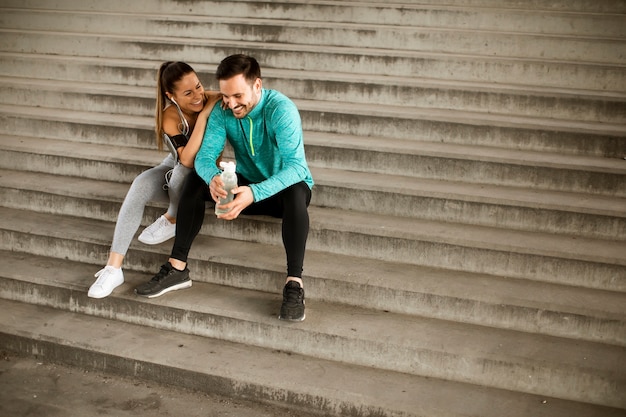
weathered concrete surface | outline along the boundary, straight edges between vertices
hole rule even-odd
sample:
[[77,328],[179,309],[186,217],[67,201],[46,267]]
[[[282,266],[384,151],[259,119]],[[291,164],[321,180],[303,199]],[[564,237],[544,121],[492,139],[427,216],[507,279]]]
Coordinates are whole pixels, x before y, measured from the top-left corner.
[[158,384],[153,382],[112,375],[100,372],[90,372],[4,351],[0,358],[0,415],[8,417],[66,417],[70,416],[161,417],[173,416],[200,417],[293,417],[297,416],[310,417],[305,414],[268,405],[241,401]]

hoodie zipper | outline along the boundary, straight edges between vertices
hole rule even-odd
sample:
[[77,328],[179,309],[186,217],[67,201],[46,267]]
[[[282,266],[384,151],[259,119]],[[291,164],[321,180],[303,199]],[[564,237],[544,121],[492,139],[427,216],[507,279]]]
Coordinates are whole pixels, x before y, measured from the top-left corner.
[[[253,143],[253,122],[250,116],[247,117],[248,121],[249,119],[250,130],[249,145],[251,150],[252,156],[255,156],[255,151]],[[242,132],[244,139],[248,139],[242,124],[241,120],[240,118],[239,122]]]

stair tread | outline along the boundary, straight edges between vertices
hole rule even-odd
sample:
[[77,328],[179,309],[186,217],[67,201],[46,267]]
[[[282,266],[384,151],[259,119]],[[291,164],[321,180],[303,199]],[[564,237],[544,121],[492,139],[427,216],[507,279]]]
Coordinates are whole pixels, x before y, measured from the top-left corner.
[[416,147],[415,141],[371,136],[367,137],[335,134],[320,132],[306,132],[305,141],[309,144],[323,145],[340,149],[360,149],[377,150],[383,152],[440,157],[445,157],[464,160],[495,162],[503,164],[540,166],[567,169],[582,169],[594,172],[604,172],[626,174],[626,163],[623,159],[593,156],[534,151],[475,145],[465,145],[453,143],[432,142],[422,141]]
[[[626,365],[617,359],[624,352],[622,347],[579,341],[573,347],[567,339],[459,323],[394,313],[390,313],[316,300],[307,303],[307,320],[296,325],[299,330],[315,334],[329,334],[349,340],[355,338],[376,342],[382,340],[395,345],[432,351],[439,351],[468,358],[472,357],[500,361],[510,361],[522,363],[542,363],[547,367],[562,365],[593,369],[602,373],[619,375],[626,371]],[[150,279],[153,274],[126,271],[126,281],[106,300],[121,299],[126,303],[157,304],[166,307],[260,324],[278,329],[283,323],[277,319],[281,297],[279,292],[271,293],[244,289],[195,281],[190,290],[175,292],[153,300],[137,296],[132,292],[135,286]],[[82,293],[85,300],[88,287],[93,283],[93,270],[90,265],[30,255],[21,255],[20,272],[13,270],[2,273],[6,277],[38,285],[65,288]],[[48,271],[61,269],[65,272],[55,277],[50,277]],[[223,331],[230,335],[230,330],[216,327],[216,331]],[[248,335],[231,335],[235,338],[248,338]],[[262,341],[282,345],[280,341]],[[295,344],[288,344],[292,350],[296,348]],[[290,349],[286,346],[276,346],[281,349]],[[162,320],[168,321],[167,314]],[[77,293],[71,297],[80,297]]]
[[[308,31],[311,36],[323,39],[327,42],[339,42],[334,38],[324,38],[324,30],[341,31],[358,31],[372,37],[372,41],[378,41],[374,46],[371,42],[365,43],[362,48],[380,47],[385,44],[372,35],[392,31],[396,36],[406,34],[418,37],[422,40],[439,35],[458,36],[462,39],[473,36],[477,37],[486,35],[493,39],[506,39],[514,37],[519,42],[557,41],[564,42],[574,40],[579,45],[581,41],[589,40],[597,42],[615,42],[617,47],[622,40],[622,33],[582,33],[571,30],[564,33],[557,30],[527,31],[517,28],[486,27],[473,24],[458,26],[433,24],[426,20],[415,22],[364,22],[334,21],[311,19],[296,19],[279,16],[256,16],[252,18],[248,16],[225,16],[214,13],[210,15],[188,14],[183,15],[170,13],[167,17],[167,23],[178,26],[207,25],[206,36],[214,39],[229,40],[235,30],[228,26],[243,26],[257,28],[280,26],[283,30],[264,42],[270,43],[280,41],[285,42],[289,37],[285,36],[288,30]],[[71,11],[19,9],[5,9],[5,13],[12,17],[11,22],[15,21],[19,22],[20,14],[27,14],[28,18],[36,23],[39,16],[49,16],[53,11],[55,19],[86,19],[76,23],[77,28],[74,32],[83,34],[82,26],[91,24],[90,19],[99,18],[97,29],[93,23],[91,33],[98,31],[100,35],[122,34],[126,36],[136,36],[142,34],[140,24],[146,21],[155,29],[163,25],[163,14],[148,13],[144,12],[136,13],[109,11]],[[63,21],[55,25],[54,20],[48,17],[45,25],[30,25],[25,29],[58,32],[72,32],[72,27],[65,25]],[[391,47],[395,50],[420,50],[430,43],[420,42],[417,46],[398,42]],[[607,26],[614,23],[614,15],[596,13],[595,17],[599,24],[606,22]],[[108,18],[116,23],[124,19],[129,20],[121,31],[110,31],[114,24],[102,25]],[[247,39],[255,37],[262,29],[239,34]],[[484,42],[483,38],[478,38],[473,46],[481,46]],[[558,13],[545,12],[553,17],[563,18]],[[184,36],[190,35],[179,28],[176,32]],[[20,28],[18,26],[5,24],[6,29]],[[529,19],[529,10],[519,15]],[[472,17],[470,11],[466,11],[466,19]],[[511,53],[516,49],[505,48],[506,52]],[[405,9],[408,13],[420,11]],[[456,42],[450,41],[448,46],[453,46]],[[299,41],[307,45],[309,40]],[[510,14],[514,11],[510,9],[505,12]],[[288,44],[297,44],[296,39]],[[487,54],[478,50],[476,54]],[[148,34],[160,33],[156,30]],[[346,45],[344,41],[338,45]],[[500,44],[506,41],[494,42]],[[545,51],[540,56],[546,56]],[[131,30],[138,26],[138,30]]]
[[73,111],[69,112],[62,109],[10,105],[0,104],[0,114],[5,115],[14,115],[32,117],[39,119],[69,122],[77,122],[85,124],[98,125],[116,125],[122,127],[151,129],[154,117],[120,114],[115,114],[85,111]]
[[615,263],[626,266],[624,256],[626,245],[618,242],[586,238],[567,237],[531,232],[504,230],[491,227],[462,224],[447,224],[435,221],[384,216],[380,215],[355,213],[336,209],[320,209],[313,207],[311,218],[327,227],[335,227],[348,233],[356,229],[382,235],[419,240],[426,239],[448,244],[522,253],[569,258],[599,262]]
[[[626,127],[620,123],[601,123],[590,121],[583,121],[561,120],[531,116],[475,112],[466,110],[408,107],[404,106],[382,106],[375,104],[357,104],[350,104],[349,114],[374,115],[378,117],[385,117],[402,119],[406,118],[411,119],[422,118],[427,120],[468,124],[522,128],[527,129],[569,131],[578,133],[583,132],[590,134],[602,134],[622,136],[626,133]],[[331,109],[326,102],[299,99],[293,101],[303,110],[329,111]],[[345,108],[345,102],[338,105],[340,109]]]
[[[444,4],[433,4],[431,0],[405,0],[391,5],[396,10],[400,5],[400,11],[414,10],[448,10],[461,12],[464,16],[473,11],[479,14],[487,10],[497,10],[515,12],[520,12],[525,15],[543,14],[545,13],[558,15],[563,14],[567,15],[584,13],[603,14],[621,14],[626,13],[626,6],[618,2],[597,2],[545,1],[534,1],[527,6],[515,0],[474,0],[470,2],[466,0],[449,0]],[[68,9],[78,11],[82,10],[91,11],[96,3],[103,11],[110,11],[114,12],[122,10],[128,13],[141,13],[145,12],[145,7],[137,6],[132,8],[122,1],[118,0],[109,2],[106,7],[97,2],[84,2],[80,5],[70,5]],[[380,3],[369,1],[357,1],[351,0],[347,2],[339,0],[329,0],[325,4],[345,8],[359,7],[380,9]],[[9,2],[5,1],[6,7],[33,8],[47,8],[48,4],[25,4],[21,1]],[[305,0],[292,1],[294,6],[306,6],[310,3]],[[219,8],[213,12],[217,14],[225,12],[232,13],[232,10]],[[208,2],[207,9],[213,11],[212,2]],[[253,3],[255,1],[241,1],[242,4]],[[187,8],[183,4],[183,13],[187,13]],[[312,18],[312,16],[305,16],[304,18]],[[67,9],[59,6],[61,10]]]
[[[562,0],[449,0],[444,6],[421,0],[390,4],[354,0],[321,2],[272,0],[263,3],[241,0],[236,8],[222,8],[218,1],[172,4],[168,11],[161,0],[59,2],[6,0],[0,7],[7,14],[0,24],[0,87],[9,93],[0,101],[0,155],[0,254],[10,266],[0,273],[0,309],[0,347],[65,360],[72,365],[107,368],[173,384],[184,383],[232,396],[287,403],[294,410],[312,407],[318,413],[418,417],[622,415],[626,409],[626,219],[625,106],[626,32],[619,21],[626,6]],[[318,188],[309,207],[310,227],[304,269],[308,319],[298,324],[277,320],[285,274],[280,218],[244,215],[232,223],[216,219],[209,206],[188,260],[194,287],[155,299],[136,297],[132,288],[150,278],[169,255],[173,240],[149,247],[133,239],[124,263],[125,283],[101,301],[88,298],[87,291],[108,255],[118,209],[137,172],[161,161],[166,154],[153,148],[154,78],[161,53],[190,62],[202,78],[212,78],[221,55],[229,49],[246,50],[264,62],[264,87],[284,89],[301,111],[311,169]],[[165,203],[147,204],[141,223],[150,224],[164,209]]]
[[[121,357],[134,362],[166,367],[183,381],[199,374],[222,378],[235,384],[237,390],[264,387],[278,398],[284,398],[285,393],[328,399],[330,409],[345,404],[376,408],[381,407],[409,416],[440,414],[443,410],[449,416],[526,416],[529,412],[538,416],[568,416],[582,412],[591,417],[620,415],[618,410],[559,400],[551,400],[547,414],[543,397],[418,377],[337,363],[213,339],[183,334],[42,307],[0,300],[3,311],[11,311],[12,315],[1,315],[2,334],[65,346],[73,351],[89,350],[99,357]],[[385,386],[385,395],[380,395],[380,386]],[[101,330],[95,338],[93,328]],[[46,326],[42,326],[41,317],[45,317]],[[282,378],[274,378],[278,370]]]
[[[499,83],[428,78],[417,76],[401,76],[387,75],[383,77],[366,74],[332,73],[317,71],[299,71],[277,68],[266,68],[263,73],[270,78],[331,81],[370,85],[375,84],[394,86],[400,85],[415,87],[453,89],[464,91],[487,92],[525,96],[531,95],[577,99],[582,98],[620,102],[626,101],[626,93],[617,91],[599,90],[587,90],[576,88],[563,88]],[[149,97],[154,95],[153,75],[160,62],[141,59],[134,60],[118,58],[109,58],[87,57],[64,55],[53,55],[43,56],[38,54],[20,53],[0,51],[0,57],[8,61],[23,57],[31,61],[66,63],[71,60],[75,66],[100,64],[105,61],[112,68],[143,70],[148,76],[147,84],[136,85],[109,83],[99,80],[97,84],[86,80],[66,80],[26,77],[22,74],[5,74],[0,76],[1,82],[19,84],[32,82],[45,87],[46,83],[59,84],[66,88],[82,91],[91,87],[108,89],[123,94],[139,86],[138,92],[150,92]],[[194,67],[199,72],[208,72],[213,74],[218,62],[214,64],[194,63]]]
[[316,183],[327,185],[335,184],[339,186],[381,191],[388,190],[396,194],[418,195],[462,201],[473,201],[520,207],[529,207],[591,213],[622,217],[626,217],[626,199],[618,197],[613,197],[546,190],[483,184],[477,184],[416,178],[393,175],[374,174],[325,168],[317,169],[311,168]]
[[[625,65],[611,63],[612,57],[598,57],[581,63],[580,55],[563,57],[567,59],[522,58],[483,54],[427,52],[381,48],[340,47],[325,45],[315,45],[265,44],[260,42],[236,40],[211,40],[208,50],[206,40],[190,37],[158,36],[129,36],[85,33],[77,40],[75,32],[35,31],[0,29],[6,50],[32,52],[40,52],[44,54],[80,54],[93,57],[93,50],[97,50],[100,57],[115,57],[124,56],[150,60],[154,55],[149,52],[157,48],[182,56],[188,54],[205,57],[223,53],[225,49],[244,49],[253,54],[274,55],[273,66],[301,70],[310,69],[352,73],[357,72],[375,74],[409,75],[414,72],[420,72],[431,78],[460,78],[483,81],[489,78],[494,82],[546,85],[566,87],[574,83],[579,84],[581,88],[624,91],[618,69]],[[367,65],[355,66],[350,63],[362,62]],[[564,83],[571,78],[572,82]],[[132,44],[132,50],[127,47]]]
[[[250,47],[262,45],[264,49],[272,50],[277,49],[283,51],[308,51],[312,52],[321,51],[328,53],[351,55],[366,55],[408,57],[426,57],[444,59],[452,57],[461,57],[469,59],[478,59],[490,61],[545,62],[551,62],[568,63],[574,65],[591,65],[624,66],[618,55],[617,62],[590,61],[570,59],[545,58],[541,56],[491,55],[486,52],[469,52],[465,50],[460,52],[450,52],[433,50],[407,49],[398,49],[378,47],[348,46],[310,43],[304,44],[277,42],[268,42],[264,43],[254,40],[234,40],[230,38],[219,39],[211,38],[211,45],[222,47],[229,47],[237,43]],[[184,43],[191,45],[197,45],[207,43],[205,38],[193,38],[182,36],[162,36],[139,34],[109,33],[95,33],[82,31],[79,35],[85,38],[96,38],[116,40],[123,39],[131,39],[135,42],[158,43],[169,45]],[[76,32],[70,31],[66,28],[49,30],[43,29],[16,29],[0,27],[0,33],[44,34],[48,36],[76,36]],[[607,38],[597,37],[599,41],[605,40],[621,47],[622,38],[618,37],[611,37]],[[563,38],[570,38],[572,35],[546,35],[552,37]],[[521,32],[518,36],[525,36]]]
[[[583,132],[592,135],[602,134],[620,136],[626,135],[626,127],[621,123],[615,123],[569,120],[563,120],[533,116],[489,113],[465,110],[419,107],[396,106],[361,103],[350,103],[349,114],[406,119],[423,119],[431,121],[448,122],[457,124],[484,125],[528,129],[538,129],[552,131],[563,131],[579,133]],[[51,119],[67,121],[78,120],[91,124],[106,123],[129,125],[143,124],[152,121],[152,117],[120,114],[113,114],[73,110],[69,112],[59,109],[0,104],[0,113],[33,116],[44,119]],[[302,99],[293,99],[301,111],[335,112],[340,113],[345,113],[346,103],[336,103],[325,101]]]
[[[626,198],[600,195],[490,184],[479,184],[405,176],[363,172],[323,167],[318,167],[313,164],[311,169],[318,184],[382,191],[387,190],[394,193],[434,197],[499,204],[583,212],[622,217],[626,216]],[[80,158],[87,160],[127,163],[150,167],[148,160],[155,164],[165,157],[165,152],[146,149],[133,149],[131,153],[127,148],[107,145],[83,143],[76,147],[75,142],[50,139],[23,137],[15,138],[0,134],[0,148],[7,150]],[[626,175],[626,162],[605,158],[565,158],[573,169],[576,163],[582,165],[586,161],[590,164],[595,164],[598,171],[619,172],[622,166]],[[456,155],[454,146],[435,146],[428,147],[434,150],[425,154]],[[319,143],[315,134],[310,136],[309,143],[332,146],[333,137],[323,139]],[[494,158],[507,153],[493,151]],[[463,149],[459,149],[458,157],[462,156]],[[380,141],[374,140],[371,144],[375,145]],[[547,156],[545,160],[550,160],[554,156]],[[354,139],[355,147],[359,139]],[[348,147],[352,145],[335,145]],[[348,142],[350,138],[342,138]],[[37,176],[42,174],[32,173]],[[440,151],[434,151],[438,147]]]
[[[190,15],[169,14],[166,20],[168,24],[178,26],[178,32],[182,32],[181,27],[196,25],[207,25],[206,37],[215,37],[228,40],[237,26],[253,27],[258,30],[246,32],[241,36],[255,38],[257,33],[263,30],[258,28],[280,26],[283,30],[272,41],[290,39],[285,32],[293,28],[308,34],[307,40],[294,39],[292,44],[302,43],[306,44],[310,43],[310,39],[324,37],[326,31],[352,31],[372,36],[371,41],[377,41],[376,45],[382,44],[374,34],[393,31],[393,35],[405,42],[393,44],[393,49],[418,50],[431,43],[421,42],[417,45],[411,45],[401,36],[405,34],[424,40],[436,35],[461,36],[460,38],[486,36],[498,39],[510,39],[514,37],[517,42],[535,42],[556,40],[562,42],[573,40],[577,42],[589,40],[597,42],[614,41],[618,47],[622,39],[619,35],[609,36],[570,33],[564,34],[554,33],[527,32],[519,30],[506,30],[491,28],[479,28],[471,25],[462,27],[443,27],[435,25],[429,25],[424,22],[413,24],[331,21],[293,19],[277,17],[256,17],[218,16],[214,14],[206,16],[196,14]],[[57,10],[5,9],[5,13],[11,16],[18,24],[8,25],[12,28],[19,27],[20,15],[26,15],[30,21],[38,22],[41,16],[47,16],[46,25],[37,24],[27,27],[33,30],[68,31],[73,27],[67,27],[63,18],[86,19],[76,23],[76,32],[83,33],[82,26],[91,23],[91,19],[98,19],[98,28],[92,28],[92,32],[99,31],[103,34],[118,34],[122,31],[115,31],[113,22],[128,21],[123,27],[125,35],[130,36],[141,33],[143,22],[155,29],[162,27],[164,19],[162,14],[148,13],[107,12],[73,11],[61,12]],[[345,45],[341,35],[331,38],[340,45]],[[484,39],[479,37],[473,45],[483,45]],[[362,47],[368,48],[373,46],[371,42],[365,42]],[[455,42],[445,42],[450,48]],[[54,24],[54,19],[59,19],[59,23]],[[507,41],[503,41],[493,43],[501,44]],[[595,15],[599,21],[601,15]],[[332,40],[324,38],[328,43]],[[607,20],[613,16],[607,15]],[[51,12],[55,13],[51,19]]]
[[[387,23],[342,21],[329,22],[324,20],[313,20],[309,15],[307,20],[303,19],[297,21],[283,17],[252,17],[244,18],[239,16],[221,15],[217,12],[210,15],[198,15],[178,14],[174,13],[167,15],[169,21],[214,23],[219,22],[224,22],[246,24],[277,24],[307,28],[334,27],[345,27],[357,29],[370,28],[387,28],[392,27],[399,30],[406,29],[423,29],[462,32],[481,32],[485,31],[499,33],[522,33],[540,37],[567,36],[550,33],[528,32],[511,32],[494,30],[478,29],[471,30],[466,27],[452,27],[422,26],[403,24],[394,25]],[[94,12],[90,10],[65,10],[38,8],[39,9],[26,8],[0,7],[8,13],[37,13],[45,15],[52,13],[56,15],[85,16],[139,17],[150,20],[157,18],[163,19],[165,14],[146,10],[132,12],[111,10]],[[404,2],[401,7],[405,11],[423,11],[427,9],[436,10],[451,10],[458,11],[460,7],[465,9],[465,14],[468,15],[472,12],[478,15],[475,7],[461,7],[467,5],[455,6],[450,4],[438,5],[424,3],[417,5]],[[539,10],[533,7],[523,11],[520,7],[511,8],[503,7],[510,13],[518,12],[520,15],[529,16],[533,14],[544,16],[548,14],[553,15],[562,15],[567,13],[556,10]],[[379,5],[375,3],[359,2],[359,5],[372,8],[380,11]],[[607,18],[613,17],[611,13],[594,12],[594,15],[600,17],[604,14]],[[500,7],[488,7],[488,9],[496,10]],[[341,5],[341,2],[335,2],[336,5]],[[486,8],[482,8],[483,13]]]
[[[391,371],[477,383],[483,378],[497,378],[502,373],[532,378],[547,378],[557,384],[560,377],[589,378],[618,391],[624,383],[621,377],[626,369],[620,359],[624,353],[622,347],[577,341],[575,345],[565,339],[408,316],[367,310],[317,301],[307,304],[307,320],[297,324],[284,324],[275,317],[280,304],[280,295],[197,282],[190,290],[174,292],[153,301],[132,294],[132,287],[150,278],[148,274],[126,274],[126,282],[104,301],[87,299],[86,291],[93,278],[89,279],[84,266],[65,263],[64,274],[51,279],[44,272],[59,269],[61,261],[35,258],[26,255],[24,259],[31,266],[22,270],[19,275],[29,275],[30,269],[37,278],[16,278],[24,292],[12,294],[17,299],[67,310],[73,304],[73,311],[140,324],[286,352],[345,362],[361,366],[375,366]],[[555,392],[546,389],[545,395],[555,395],[561,388],[557,387]],[[471,377],[464,375],[466,367],[475,376]],[[430,369],[436,364],[444,364],[442,369]],[[534,390],[522,382],[520,388]],[[401,351],[403,355],[390,357]],[[2,287],[13,287],[8,282]],[[416,355],[421,359],[414,363]]]
[[[511,149],[499,147],[423,141],[417,146],[415,140],[409,140],[375,137],[364,137],[312,131],[305,131],[305,140],[307,144],[337,148],[359,149],[383,152],[451,158],[463,160],[494,162],[503,164],[526,165],[565,169],[585,169],[593,172],[626,173],[626,163],[623,159],[551,152]],[[62,121],[148,129],[152,128],[152,117],[89,112],[68,111],[45,108],[31,108],[23,106],[11,106],[0,104],[0,113],[6,115],[13,114],[22,117],[32,117],[37,119]],[[0,137],[8,138],[3,145],[25,148],[3,133]],[[126,152],[123,146],[111,147],[108,152]],[[61,146],[63,141],[51,139],[50,144]],[[54,147],[48,146],[43,149],[52,151]],[[70,146],[75,147],[75,141],[70,141]],[[34,141],[38,138],[28,138]]]
[[626,242],[605,241],[598,239],[565,236],[543,233],[505,230],[492,227],[449,223],[411,218],[405,218],[318,207],[310,207],[311,228],[329,228],[341,232],[355,232],[384,237],[390,237],[420,241],[424,239],[444,244],[473,247],[499,251],[511,251],[520,253],[585,260],[593,262],[605,262],[626,265],[623,254],[626,247]]
[[56,92],[73,92],[85,94],[101,94],[105,93],[114,96],[127,96],[132,97],[141,96],[154,99],[155,95],[154,87],[133,85],[118,84],[103,82],[99,80],[95,82],[72,80],[59,80],[18,76],[0,75],[0,85],[8,87],[20,87],[26,89],[48,90]]
[[[591,289],[458,271],[439,269],[312,250],[307,250],[304,275],[316,280],[326,280],[395,291],[415,297],[433,296],[445,298],[471,300],[488,305],[522,307],[539,312],[554,312],[594,317],[601,320],[623,320],[625,314],[619,303],[624,294]],[[93,219],[72,217],[61,214],[31,213],[25,218],[21,209],[0,208],[0,224],[3,230],[11,230],[51,237],[98,243],[108,248],[111,241],[114,227],[111,222]],[[271,271],[282,274],[284,270],[284,252],[281,246],[227,239],[201,234],[196,238],[190,256],[195,259],[234,265],[239,267]],[[127,188],[124,184],[100,183],[96,186],[84,187],[78,178],[76,183],[67,184],[77,190],[98,190],[97,199],[103,199],[102,193],[111,192],[111,199],[115,193],[119,201]],[[152,247],[134,242],[130,250],[150,251],[160,253],[164,263],[173,241]],[[314,298],[324,298],[323,292],[317,295],[314,291],[310,296]],[[409,308],[397,305],[396,309]],[[208,252],[200,248],[212,248]],[[245,257],[235,255],[244,252]],[[255,285],[248,282],[241,285]]]
[[[617,124],[624,122],[624,115],[619,112],[626,103],[626,96],[618,93],[574,91],[563,92],[538,90],[534,91],[530,88],[518,89],[472,83],[461,84],[432,80],[408,79],[404,77],[387,77],[383,78],[355,77],[350,74],[336,74],[332,77],[319,73],[307,72],[306,77],[289,70],[276,70],[265,73],[268,87],[281,90],[295,100],[309,98],[308,87],[312,84],[321,88],[329,82],[336,86],[321,94],[319,100],[327,103],[331,109],[339,92],[345,90],[344,103],[365,103],[373,98],[357,99],[355,95],[375,89],[371,93],[381,105],[395,105],[415,95],[415,100],[408,100],[403,107],[466,111],[478,114],[491,114],[509,116],[544,117],[548,108],[559,108],[554,115],[549,115],[549,119],[599,122]],[[28,90],[35,88],[48,95],[39,95],[36,102],[39,107],[59,106],[71,111],[83,110],[86,102],[97,112],[127,113],[152,117],[152,108],[147,109],[145,103],[152,103],[154,99],[154,86],[126,85],[100,80],[96,83],[91,80],[69,80],[28,77],[17,73],[16,76],[0,75],[0,86],[19,93],[1,97],[5,105],[33,105],[36,99],[28,97]],[[592,106],[606,106],[610,111],[596,113]],[[207,74],[198,69],[201,78],[207,78]],[[404,89],[401,94],[398,90],[398,84],[402,84]],[[473,93],[481,97],[479,101],[472,97]],[[504,100],[513,106],[503,106]],[[143,106],[136,106],[140,99]],[[31,100],[17,97],[23,95]],[[63,100],[52,101],[62,96]]]

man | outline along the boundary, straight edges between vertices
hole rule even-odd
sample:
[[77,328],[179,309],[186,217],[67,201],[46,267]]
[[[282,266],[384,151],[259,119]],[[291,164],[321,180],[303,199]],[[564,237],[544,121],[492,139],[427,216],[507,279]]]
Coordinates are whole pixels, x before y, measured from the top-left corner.
[[295,104],[281,93],[263,88],[259,63],[250,56],[238,54],[227,57],[218,66],[216,76],[225,106],[215,106],[209,117],[203,141],[195,160],[196,175],[190,175],[181,199],[174,246],[169,260],[150,281],[137,287],[136,294],[148,297],[156,297],[172,290],[190,287],[191,283],[186,263],[193,240],[200,230],[205,212],[205,202],[210,198],[216,202],[228,195],[215,164],[227,140],[233,147],[237,164],[238,187],[231,190],[235,196],[234,201],[219,207],[229,211],[216,217],[226,220],[236,219],[240,214],[267,215],[282,218],[282,236],[287,258],[287,273],[279,319],[301,322],[305,318],[302,273],[305,249],[309,226],[308,206],[310,202],[313,180],[305,158],[301,120]]

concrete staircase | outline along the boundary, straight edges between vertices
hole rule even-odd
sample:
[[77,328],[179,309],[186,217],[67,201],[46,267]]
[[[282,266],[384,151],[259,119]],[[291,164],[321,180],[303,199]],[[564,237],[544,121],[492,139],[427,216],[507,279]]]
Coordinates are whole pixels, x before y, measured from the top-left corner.
[[[3,0],[0,5],[0,249],[5,265],[0,275],[0,348],[30,353],[50,360],[332,416],[624,416],[626,402],[626,3],[586,1],[448,0],[443,6],[415,0],[385,4],[351,1],[177,1]],[[134,176],[164,157],[154,149],[152,126],[155,70],[163,60],[181,59],[193,64],[207,88],[216,89],[212,73],[223,56],[242,51],[255,56],[263,66],[264,86],[284,92],[299,105],[305,129],[306,152],[315,180],[305,274],[307,321],[295,325],[277,321],[285,266],[278,221],[270,218],[248,217],[225,223],[208,214],[189,261],[194,287],[153,300],[137,298],[131,290],[156,272],[169,253],[171,242],[153,247],[134,242],[125,262],[126,283],[105,300],[90,300],[85,293],[106,260],[119,207]],[[164,210],[155,204],[143,216],[146,226]]]

